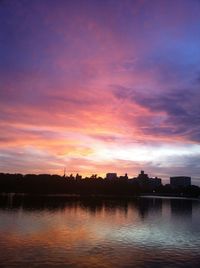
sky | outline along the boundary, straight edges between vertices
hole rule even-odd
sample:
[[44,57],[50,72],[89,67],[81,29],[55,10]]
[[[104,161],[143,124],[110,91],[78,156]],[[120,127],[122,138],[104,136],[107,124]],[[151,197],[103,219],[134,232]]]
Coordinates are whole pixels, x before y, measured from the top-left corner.
[[170,176],[181,175],[191,176],[193,184],[200,185],[200,8],[200,0],[83,0],[0,0],[0,172],[21,173],[39,173],[62,174],[65,167],[67,175],[79,173],[85,176],[95,174],[103,176],[108,172],[116,172],[120,175],[127,173],[131,177],[136,176],[142,169],[151,176],[160,176],[165,182]]

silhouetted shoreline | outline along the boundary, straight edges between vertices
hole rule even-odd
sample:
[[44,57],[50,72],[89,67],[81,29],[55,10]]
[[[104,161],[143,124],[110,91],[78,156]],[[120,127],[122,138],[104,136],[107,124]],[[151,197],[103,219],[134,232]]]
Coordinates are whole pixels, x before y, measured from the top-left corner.
[[117,197],[121,198],[126,197],[135,197],[145,195],[163,196],[190,197],[196,198],[200,196],[200,187],[192,185],[186,187],[180,186],[175,188],[169,185],[156,184],[150,180],[133,179],[129,179],[125,176],[114,179],[105,179],[95,176],[88,178],[81,179],[83,178],[79,175],[75,177],[71,176],[68,177],[56,175],[40,174],[41,175],[29,174],[25,175],[19,174],[12,174],[0,173],[0,194],[7,193],[25,194],[36,195],[53,195],[83,196],[102,196]]

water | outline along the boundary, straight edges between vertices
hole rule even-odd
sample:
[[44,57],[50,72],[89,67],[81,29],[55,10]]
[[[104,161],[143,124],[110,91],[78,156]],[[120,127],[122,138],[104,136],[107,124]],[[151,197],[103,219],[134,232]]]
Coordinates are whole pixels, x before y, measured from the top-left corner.
[[200,201],[194,200],[151,198],[139,198],[131,201],[94,199],[81,199],[62,197],[52,197],[0,196],[0,267],[77,267],[85,268],[96,267],[121,267],[200,267]]

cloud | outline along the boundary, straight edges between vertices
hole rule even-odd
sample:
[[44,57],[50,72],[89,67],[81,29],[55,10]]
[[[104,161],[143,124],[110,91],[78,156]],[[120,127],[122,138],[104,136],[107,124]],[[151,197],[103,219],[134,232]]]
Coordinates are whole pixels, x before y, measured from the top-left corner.
[[198,99],[200,99],[200,95],[199,90],[195,88],[187,89],[181,89],[170,90],[158,93],[157,92],[153,93],[148,91],[144,92],[129,88],[119,86],[115,86],[113,89],[114,96],[120,100],[125,100],[137,105],[138,105],[146,110],[150,113],[146,118],[144,114],[139,115],[137,119],[137,124],[140,129],[146,134],[153,135],[176,137],[182,137],[189,141],[200,141],[200,129],[199,125],[200,121],[200,110],[198,102]]

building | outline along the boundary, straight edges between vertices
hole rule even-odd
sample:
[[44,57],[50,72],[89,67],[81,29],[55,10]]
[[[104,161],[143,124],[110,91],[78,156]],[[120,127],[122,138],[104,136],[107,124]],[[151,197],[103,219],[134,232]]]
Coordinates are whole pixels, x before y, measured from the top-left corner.
[[124,176],[119,176],[118,180],[119,178],[119,181],[127,181],[128,179],[128,174],[126,172]]
[[106,179],[109,180],[113,180],[117,179],[117,173],[107,173],[106,175]]
[[156,178],[151,178],[150,181],[151,186],[156,187],[158,187],[162,185],[162,181],[161,178],[160,178],[154,177]]
[[145,174],[144,171],[141,171],[141,172],[135,179],[138,184],[143,187],[146,186],[153,188],[155,188],[161,185],[162,185],[162,183],[161,179],[156,177],[154,178],[149,178],[148,174]]
[[141,181],[145,181],[149,180],[148,174],[145,174],[143,170],[142,170],[140,174],[138,175],[137,179],[139,179]]
[[173,176],[175,177],[170,177],[170,184],[173,188],[180,187],[186,187],[191,186],[191,177],[183,176]]

